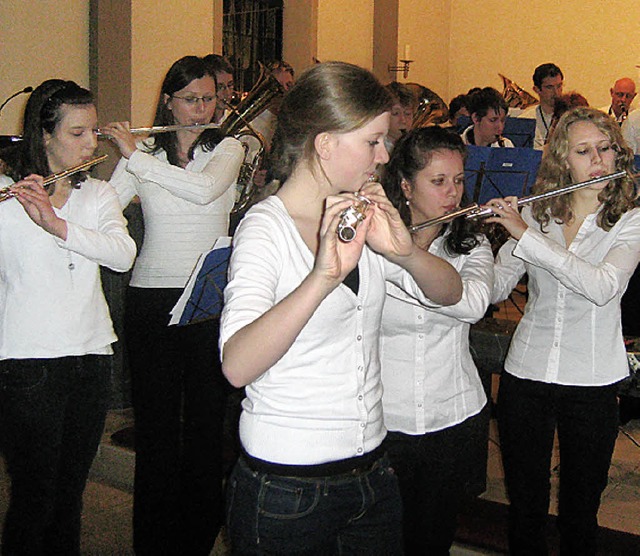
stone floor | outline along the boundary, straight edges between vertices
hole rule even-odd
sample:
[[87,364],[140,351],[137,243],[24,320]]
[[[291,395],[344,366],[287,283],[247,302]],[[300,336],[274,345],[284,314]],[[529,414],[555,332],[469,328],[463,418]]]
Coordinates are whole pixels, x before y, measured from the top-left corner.
[[[83,519],[82,552],[86,556],[133,555],[131,522],[132,512],[132,484],[134,456],[131,451],[114,446],[110,439],[110,433],[132,422],[131,411],[110,411],[103,442],[93,467],[91,477],[85,492]],[[617,441],[610,476],[610,482],[604,494],[599,519],[602,526],[640,535],[640,437],[640,420],[633,420],[623,427]],[[492,420],[489,445],[488,488],[482,497],[492,501],[507,502],[496,427]],[[5,514],[10,486],[4,468],[0,465],[0,518]],[[498,554],[468,547],[454,546],[452,556],[467,556],[483,554]],[[211,555],[220,556],[228,554],[222,535]],[[553,496],[557,493],[557,482],[554,477],[552,489]],[[555,505],[551,512],[557,511]],[[554,457],[557,462],[557,452]]]

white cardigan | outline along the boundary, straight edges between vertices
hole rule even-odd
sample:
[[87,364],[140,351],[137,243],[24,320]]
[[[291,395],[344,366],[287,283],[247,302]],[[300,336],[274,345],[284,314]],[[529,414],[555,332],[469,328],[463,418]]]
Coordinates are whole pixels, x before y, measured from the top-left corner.
[[[127,232],[126,225],[116,193],[108,183],[90,178],[72,192],[62,209],[54,209],[56,214],[67,221],[68,235],[66,242],[48,233],[32,221],[16,199],[0,203],[0,359],[15,358],[49,358],[96,353],[112,353],[110,345],[116,338],[101,286],[99,265],[105,266],[119,272],[127,271],[133,263],[136,251],[135,244]],[[4,185],[12,183],[10,179],[4,176],[0,179]]]
[[[360,282],[357,296],[346,284],[341,284],[324,299],[301,331],[293,344],[280,360],[247,387],[240,423],[240,437],[245,450],[252,456],[276,463],[305,465],[316,464],[364,455],[379,446],[385,435],[382,416],[379,346],[379,329],[385,294],[384,280],[392,280],[423,303],[433,305],[424,296],[408,273],[365,247],[358,265]],[[297,230],[295,223],[278,197],[272,196],[252,207],[242,221],[235,234],[229,269],[229,282],[225,290],[225,303],[221,319],[221,347],[236,332],[259,317],[297,288],[313,268],[314,257]]]

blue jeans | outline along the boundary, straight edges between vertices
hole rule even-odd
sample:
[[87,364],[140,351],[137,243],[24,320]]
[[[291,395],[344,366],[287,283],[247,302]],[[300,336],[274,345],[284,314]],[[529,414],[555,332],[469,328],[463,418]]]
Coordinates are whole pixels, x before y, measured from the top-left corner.
[[387,457],[380,458],[369,472],[358,475],[343,475],[315,478],[285,477],[251,470],[241,456],[228,482],[227,505],[227,521],[234,555],[328,555],[357,554],[370,556],[402,554],[401,505],[397,481],[389,466]]
[[510,501],[509,516],[509,535],[510,553],[516,555],[546,555],[548,551],[545,534],[550,498],[550,468],[554,434],[557,427],[560,452],[560,483],[558,524],[562,554],[587,556],[596,554],[597,516],[601,495],[607,484],[609,468],[617,435],[618,418],[617,399],[617,385],[595,387],[565,386],[521,379],[504,372],[501,377],[498,399],[498,422],[506,485]]
[[2,555],[10,555],[79,554],[82,498],[88,474],[103,431],[110,389],[110,369],[108,356],[88,355],[52,359],[0,360],[0,446],[6,458],[7,469],[11,479],[11,497],[4,525]]

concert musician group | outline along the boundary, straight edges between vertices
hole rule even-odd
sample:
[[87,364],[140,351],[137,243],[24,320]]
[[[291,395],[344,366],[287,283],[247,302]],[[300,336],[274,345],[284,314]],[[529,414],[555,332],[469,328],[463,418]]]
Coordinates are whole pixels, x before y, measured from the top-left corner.
[[[564,76],[555,64],[543,64],[534,72],[536,145],[545,150],[533,192],[537,200],[523,205],[516,197],[494,198],[484,206],[485,219],[456,216],[465,205],[464,168],[467,145],[513,147],[502,135],[509,108],[507,94],[480,87],[456,102],[472,121],[459,135],[449,121],[447,107],[422,85],[381,84],[369,71],[345,62],[319,63],[297,77],[284,61],[269,66],[279,85],[246,100],[250,111],[229,102],[233,70],[221,56],[178,59],[164,75],[153,127],[141,141],[126,121],[99,126],[92,94],[72,81],[48,79],[32,91],[24,115],[22,139],[0,154],[6,165],[0,209],[0,445],[13,486],[2,538],[2,554],[79,554],[83,491],[108,413],[111,344],[117,340],[100,283],[99,267],[133,272],[126,296],[125,334],[132,380],[135,419],[134,548],[137,554],[210,554],[224,520],[233,554],[447,554],[455,537],[457,516],[464,502],[484,489],[490,404],[469,350],[469,328],[527,276],[529,297],[502,372],[498,397],[498,425],[510,505],[509,540],[513,554],[545,554],[551,449],[557,429],[561,450],[559,527],[562,552],[595,555],[598,511],[618,431],[617,383],[628,375],[619,303],[640,258],[640,219],[633,176],[633,157],[615,117],[587,106],[566,106],[564,114],[553,114]],[[187,327],[166,325],[200,254],[228,233],[239,179],[249,162],[249,190],[270,182],[275,193],[249,206],[234,233],[222,315]],[[223,430],[228,393],[244,387],[237,461],[225,481]],[[122,156],[109,182],[88,177],[100,134],[113,142]],[[121,211],[131,202],[140,203],[146,230],[138,256]],[[487,225],[503,227],[510,237],[495,257],[484,233]],[[266,151],[263,159],[242,144],[247,136]],[[613,85],[624,90],[623,113],[633,99],[627,81]]]

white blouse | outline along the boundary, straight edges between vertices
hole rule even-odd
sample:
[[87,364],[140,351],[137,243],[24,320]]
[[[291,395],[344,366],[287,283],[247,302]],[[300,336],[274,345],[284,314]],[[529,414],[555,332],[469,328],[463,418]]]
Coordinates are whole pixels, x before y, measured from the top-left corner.
[[[275,463],[307,465],[360,456],[378,447],[386,434],[382,417],[379,347],[379,330],[385,294],[384,282],[385,278],[408,290],[422,303],[433,306],[424,296],[408,273],[365,247],[358,265],[360,281],[358,295],[342,283],[323,300],[286,354],[272,367],[247,387],[240,422],[240,435],[243,446],[250,455]],[[314,257],[297,230],[295,223],[278,197],[272,196],[254,206],[242,220],[235,234],[229,270],[229,282],[225,290],[225,303],[221,319],[220,349],[233,334],[262,315],[298,287],[313,268]]]
[[110,181],[117,191],[123,209],[136,194],[141,200],[145,230],[143,246],[135,264],[130,285],[145,288],[183,288],[187,281],[201,253],[211,249],[217,238],[228,234],[229,215],[235,201],[235,183],[244,155],[244,150],[240,142],[232,138],[225,138],[211,151],[205,151],[199,146],[194,153],[194,157],[184,169],[168,163],[166,153],[162,150],[152,155],[140,150],[135,151],[129,159],[121,158]]
[[469,330],[471,325],[483,317],[488,306],[493,284],[493,256],[489,242],[483,236],[481,244],[465,255],[451,256],[444,248],[444,237],[440,236],[431,244],[429,251],[450,263],[460,274],[463,286],[462,298],[457,304],[447,307],[427,308],[418,303],[393,284],[388,283],[382,322],[381,346],[384,421],[388,430],[414,435],[440,430],[455,425],[480,412],[486,403],[486,396],[469,348]]
[[[75,355],[113,353],[110,346],[116,339],[105,298],[102,291],[99,266],[105,266],[119,272],[127,271],[133,263],[136,251],[134,240],[129,236],[116,193],[108,183],[90,178],[77,189],[73,189],[69,198],[61,209],[54,209],[56,214],[67,221],[68,233],[66,242],[53,236],[34,223],[17,200],[10,200],[0,204],[0,359],[15,358],[52,358]],[[0,180],[4,186],[13,182],[4,175]]]
[[505,299],[526,271],[528,275],[528,299],[523,316],[514,335],[504,368],[517,377],[564,385],[597,386],[615,383],[628,375],[628,364],[622,335],[620,301],[640,258],[640,209],[634,209],[624,214],[608,233],[597,226],[596,214],[588,215],[571,244],[566,248],[561,226],[551,218],[544,234],[533,219],[530,207],[525,207],[522,214],[529,227],[518,242],[512,238],[500,250],[497,260],[492,303]]

